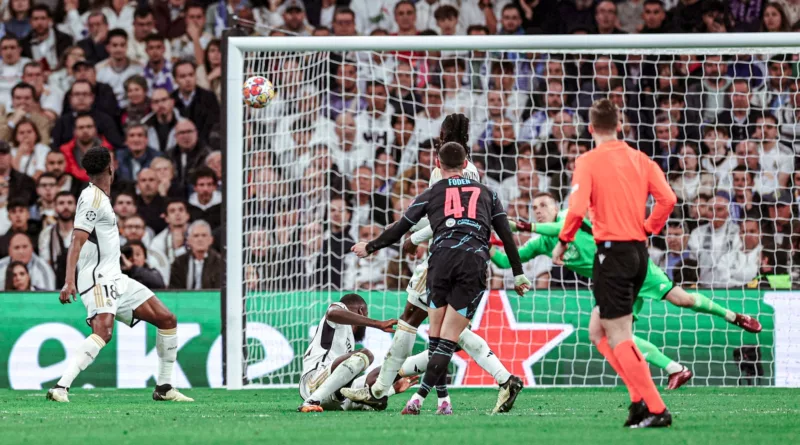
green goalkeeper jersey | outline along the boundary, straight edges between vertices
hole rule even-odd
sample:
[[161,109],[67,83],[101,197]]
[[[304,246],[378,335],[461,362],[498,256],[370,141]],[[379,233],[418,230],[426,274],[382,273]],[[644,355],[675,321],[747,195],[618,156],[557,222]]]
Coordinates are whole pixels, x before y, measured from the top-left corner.
[[[591,230],[591,222],[585,218],[580,229],[577,233],[574,241],[570,243],[564,256],[564,264],[566,268],[586,278],[592,278],[594,258],[597,248]],[[561,211],[557,216],[556,222],[536,224],[534,232],[542,235],[525,243],[519,250],[521,261],[525,263],[540,255],[552,256],[552,252],[558,242],[558,237],[564,222],[566,211]],[[491,259],[494,264],[501,268],[511,268],[507,255],[497,248]]]

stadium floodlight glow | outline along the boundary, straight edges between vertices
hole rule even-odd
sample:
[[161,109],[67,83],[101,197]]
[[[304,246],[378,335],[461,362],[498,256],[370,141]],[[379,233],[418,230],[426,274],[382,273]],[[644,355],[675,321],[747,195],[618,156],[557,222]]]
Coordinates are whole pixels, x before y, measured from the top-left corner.
[[[557,179],[563,188],[554,192],[567,196],[569,169],[545,150],[552,145],[567,160],[568,139],[577,141],[584,125],[583,108],[562,107],[574,122],[529,119],[544,108],[537,100],[548,92],[547,55],[574,56],[574,67],[562,62],[562,84],[570,83],[574,89],[565,91],[573,103],[607,93],[594,87],[594,56],[607,55],[621,68],[631,61],[650,66],[652,74],[612,68],[607,76],[621,79],[623,97],[632,112],[652,120],[628,122],[638,140],[656,144],[652,128],[660,111],[657,93],[681,93],[686,110],[705,118],[720,110],[694,109],[686,85],[674,86],[689,77],[679,74],[671,56],[728,55],[760,81],[753,85],[753,101],[779,115],[783,103],[764,103],[768,95],[766,64],[776,54],[800,54],[800,36],[795,33],[521,36],[352,37],[226,37],[224,69],[226,286],[224,308],[227,388],[240,389],[245,381],[271,387],[295,385],[299,378],[301,358],[311,328],[338,293],[326,286],[332,280],[364,284],[381,270],[379,281],[369,282],[372,314],[386,318],[398,317],[404,301],[404,274],[411,265],[397,256],[360,264],[343,250],[330,255],[354,276],[338,276],[328,268],[323,275],[312,275],[305,267],[316,267],[317,252],[303,249],[329,242],[324,225],[331,193],[352,182],[358,197],[361,185],[348,179],[364,161],[375,167],[375,146],[367,141],[395,139],[392,125],[377,117],[362,117],[360,108],[372,104],[376,97],[365,94],[368,81],[376,78],[393,90],[397,65],[381,54],[398,51],[428,62],[412,68],[411,84],[405,86],[413,99],[395,101],[409,108],[395,109],[395,115],[424,109],[442,60],[464,59],[468,72],[457,72],[457,91],[444,87],[442,111],[468,113],[474,128],[469,143],[488,144],[492,130],[486,123],[510,118],[517,139],[524,134],[533,151],[541,189],[555,190]],[[686,318],[658,309],[658,320],[646,309],[636,328],[650,327],[650,341],[668,345],[667,354],[697,370],[694,384],[735,384],[733,349],[745,345],[736,327],[703,321],[684,328]],[[583,328],[575,325],[575,334],[562,336],[569,348],[548,343],[547,354],[508,348],[531,357],[511,357],[533,367],[536,380],[549,385],[609,384],[613,382],[598,353],[592,353]],[[576,323],[585,316],[585,305],[569,301],[588,298],[586,292],[545,290],[536,292],[537,307],[502,303],[510,339],[513,323],[545,329],[539,318],[541,311],[555,311],[545,318],[559,326]],[[438,135],[437,117],[417,118],[412,149],[386,156],[399,175],[416,164],[421,140]],[[264,110],[247,109],[242,103],[243,80],[252,75],[266,76],[275,86],[277,98]],[[353,73],[357,96],[334,112],[349,115],[335,121],[322,117],[336,84],[346,84]],[[501,112],[489,101],[488,87],[510,73],[504,72],[492,79],[492,66],[513,61],[511,90],[502,90]],[[386,187],[389,214],[420,184],[403,177]],[[760,337],[746,337],[746,343],[762,347],[761,363],[771,370],[772,346]],[[738,306],[760,305],[740,289],[720,292]],[[508,203],[520,198],[502,182],[514,177],[514,171],[501,171],[496,180]],[[379,221],[356,206],[349,210],[360,228]],[[689,137],[682,122],[681,137],[701,148],[704,142],[698,124]],[[696,344],[683,343],[685,329],[700,330],[704,340]],[[341,52],[356,69],[344,77],[337,72]],[[345,179],[318,172],[329,161],[336,164]],[[646,97],[628,88],[643,82],[657,90]],[[352,151],[339,150],[338,144],[355,133]],[[731,186],[722,172],[714,178],[717,188]],[[378,345],[387,338],[375,335],[366,340]],[[530,262],[529,272],[547,264]],[[706,78],[695,70],[693,77],[700,83]],[[692,176],[670,169],[675,178]],[[765,192],[776,188],[766,182],[760,185]],[[710,326],[722,332],[719,338],[710,334]],[[456,378],[465,378],[465,368],[457,369]],[[550,132],[555,127],[562,139],[555,140]],[[682,222],[692,226],[692,217],[687,215]],[[504,57],[501,53],[514,53],[522,57]],[[357,228],[349,234],[355,239],[360,235]],[[789,139],[797,151],[800,141]],[[289,225],[296,231],[283,232]]]

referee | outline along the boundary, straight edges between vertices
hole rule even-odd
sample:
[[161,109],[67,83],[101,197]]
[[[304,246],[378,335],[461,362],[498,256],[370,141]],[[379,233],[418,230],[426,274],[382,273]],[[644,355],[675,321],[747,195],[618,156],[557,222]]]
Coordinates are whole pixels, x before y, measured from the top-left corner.
[[[594,258],[593,289],[596,305],[591,315],[589,330],[590,338],[627,386],[631,400],[628,419],[624,425],[634,428],[660,427],[671,426],[672,419],[653,381],[647,364],[633,341],[632,332],[632,314],[633,304],[646,276],[648,256],[646,245],[647,236],[661,231],[677,201],[659,166],[645,155],[617,139],[617,133],[622,130],[617,107],[607,99],[595,101],[589,112],[590,120],[589,130],[595,142],[595,149],[578,158],[574,172],[567,216],[552,256],[555,264],[562,264],[567,244],[573,240],[588,209],[598,249]],[[647,198],[651,193],[657,202],[649,218],[645,219]]]

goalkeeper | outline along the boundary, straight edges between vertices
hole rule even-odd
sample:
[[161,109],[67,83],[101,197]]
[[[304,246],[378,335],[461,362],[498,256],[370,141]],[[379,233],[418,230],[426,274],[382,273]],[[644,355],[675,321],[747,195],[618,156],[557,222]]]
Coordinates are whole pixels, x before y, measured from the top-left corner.
[[[657,300],[665,299],[674,305],[719,317],[751,333],[758,333],[763,329],[757,320],[749,316],[732,312],[699,293],[689,293],[669,280],[668,276],[650,259],[646,278],[633,307],[633,316],[636,321],[646,299]],[[554,198],[550,193],[542,192],[534,195],[533,208],[536,223],[530,224],[520,222],[516,223],[516,230],[537,232],[540,236],[525,243],[519,250],[520,258],[523,263],[541,255],[550,256],[558,240],[558,236],[563,225],[566,212],[559,212]],[[592,233],[591,223],[585,218],[574,241],[570,243],[564,256],[564,266],[581,276],[591,278],[595,254],[597,248]],[[651,343],[634,335],[634,341],[649,363],[664,370],[669,374],[668,389],[676,389],[691,379],[692,373],[689,369],[675,362],[662,353]],[[491,253],[491,261],[499,267],[506,269],[511,266],[505,253],[493,247]],[[600,339],[592,339],[593,343]]]

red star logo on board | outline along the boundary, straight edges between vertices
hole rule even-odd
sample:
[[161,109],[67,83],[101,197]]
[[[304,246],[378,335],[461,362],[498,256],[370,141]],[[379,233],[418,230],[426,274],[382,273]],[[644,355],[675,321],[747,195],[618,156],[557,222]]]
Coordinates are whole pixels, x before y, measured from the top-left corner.
[[[517,321],[505,291],[492,291],[483,300],[472,320],[472,330],[487,341],[490,347],[510,373],[524,377],[526,387],[536,385],[531,366],[557,346],[575,330],[571,324],[536,323],[525,323]],[[454,383],[466,386],[496,386],[497,382],[481,368],[462,350],[452,357],[457,369]]]

